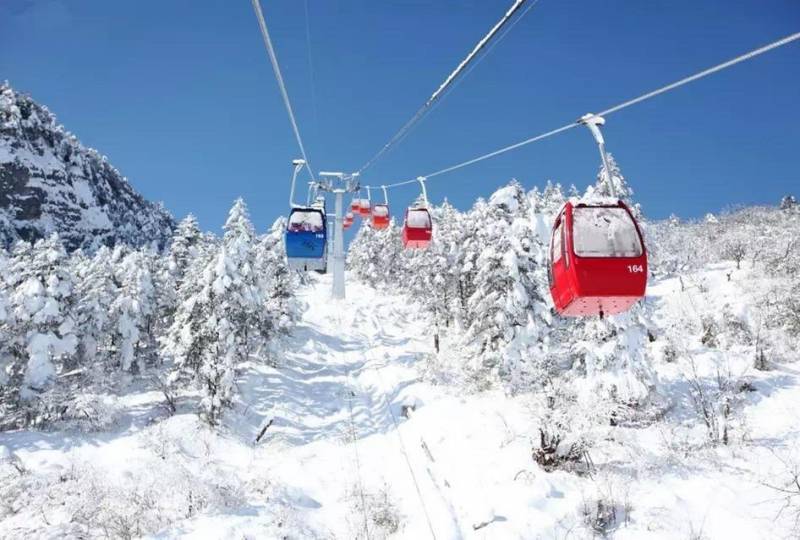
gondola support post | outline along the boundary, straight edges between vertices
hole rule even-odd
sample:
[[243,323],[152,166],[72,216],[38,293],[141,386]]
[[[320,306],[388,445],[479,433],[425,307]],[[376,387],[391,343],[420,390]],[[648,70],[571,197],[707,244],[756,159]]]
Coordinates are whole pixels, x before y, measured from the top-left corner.
[[598,145],[605,174],[611,197],[617,197],[611,176],[608,157],[606,152],[604,139],[599,126],[605,125],[605,118],[591,113],[589,113],[580,118],[580,123],[584,124],[589,129]]

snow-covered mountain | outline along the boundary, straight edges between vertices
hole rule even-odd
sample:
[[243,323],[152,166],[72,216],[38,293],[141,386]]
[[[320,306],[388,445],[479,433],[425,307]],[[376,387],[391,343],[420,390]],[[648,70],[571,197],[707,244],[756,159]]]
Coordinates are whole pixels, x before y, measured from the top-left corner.
[[121,243],[138,246],[155,242],[162,247],[174,228],[174,219],[161,205],[147,201],[131,187],[126,178],[95,150],[84,146],[60,124],[49,110],[29,97],[16,91],[7,83],[0,84],[0,246],[8,246],[18,239],[33,241],[57,232],[68,249],[91,248]]

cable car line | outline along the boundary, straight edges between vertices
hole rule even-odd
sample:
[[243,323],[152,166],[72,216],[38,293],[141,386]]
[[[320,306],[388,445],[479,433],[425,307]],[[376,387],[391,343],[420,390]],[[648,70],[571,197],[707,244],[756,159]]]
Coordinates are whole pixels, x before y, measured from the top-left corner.
[[515,2],[484,38],[483,37],[468,55],[447,78],[433,94],[425,105],[428,105],[437,99],[467,65],[486,45],[492,38],[508,21],[520,7],[524,4],[525,0],[515,0]]
[[315,177],[303,143],[297,123],[280,69],[275,51],[274,50],[260,4],[260,0],[251,0],[256,15],[263,40],[279,86],[282,98],[291,122],[298,145],[306,168],[313,179]]
[[[379,159],[393,146],[405,138],[411,128],[420,121],[445,94],[446,90],[454,84],[460,74],[476,57],[492,39],[513,17],[526,0],[515,0],[513,5],[509,8],[503,16],[475,46],[460,64],[456,67],[417,111],[389,140],[386,144],[357,171],[360,174],[372,165]],[[514,24],[528,12],[540,0],[534,0],[532,4],[515,20]],[[506,30],[494,43],[498,42],[506,35]],[[491,51],[492,45],[487,50],[485,56]],[[508,29],[512,28],[513,24]]]
[[[761,47],[664,86],[608,108],[598,113],[597,116],[606,116],[649,99],[733,66],[800,39],[800,31]],[[468,160],[430,173],[422,177],[428,179],[448,173],[552,136],[583,125],[582,120],[577,120],[563,126]],[[408,185],[418,182],[417,178],[383,185],[388,189]]]
[[[453,83],[442,96],[442,98],[451,92],[468,77],[468,76],[491,52],[505,37],[527,14],[530,10],[538,4],[539,0],[533,0],[522,12],[519,16],[514,18],[507,26],[497,38],[492,41],[486,49],[485,53],[479,56],[472,62],[464,73],[456,80]],[[429,109],[432,111],[443,101],[440,99]]]
[[[484,54],[477,57],[469,66],[462,76],[458,77],[447,89],[430,107],[426,112],[429,113],[436,109],[443,101],[444,97],[450,94],[459,85],[465,80],[468,76],[490,53],[516,25],[540,0],[533,0],[524,11],[509,24],[497,38],[490,43]],[[415,124],[405,132],[394,144],[399,144],[408,137],[416,126]]]

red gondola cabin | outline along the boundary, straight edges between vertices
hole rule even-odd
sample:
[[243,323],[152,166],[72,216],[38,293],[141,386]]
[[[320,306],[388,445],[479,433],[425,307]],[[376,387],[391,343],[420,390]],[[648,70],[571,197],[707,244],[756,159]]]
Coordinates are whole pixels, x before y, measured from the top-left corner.
[[430,244],[432,236],[432,222],[430,214],[426,208],[409,208],[406,210],[402,236],[403,246],[408,249],[424,249]]
[[359,200],[359,204],[358,213],[362,218],[366,218],[370,217],[371,213],[371,203],[369,199],[363,199],[363,198]]
[[565,204],[554,224],[550,249],[550,289],[556,309],[561,315],[568,316],[614,315],[626,311],[644,296],[647,282],[647,256],[641,231],[629,209],[623,202],[596,204],[569,201]]
[[384,229],[388,227],[390,222],[390,214],[388,205],[384,204],[375,204],[372,208],[372,226],[376,229]]
[[354,216],[352,212],[347,212],[344,217],[343,220],[343,227],[345,230],[350,228],[353,224],[354,220]]

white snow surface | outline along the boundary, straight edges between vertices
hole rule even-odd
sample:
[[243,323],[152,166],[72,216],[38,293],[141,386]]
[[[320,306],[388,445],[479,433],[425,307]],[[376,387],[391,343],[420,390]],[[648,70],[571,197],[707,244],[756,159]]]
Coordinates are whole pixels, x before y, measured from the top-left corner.
[[[693,439],[696,429],[685,416],[687,405],[678,403],[670,413],[674,418],[639,427],[618,427],[591,453],[598,472],[588,476],[541,470],[530,457],[538,426],[528,395],[512,397],[496,390],[473,394],[424,376],[432,350],[430,330],[415,308],[399,297],[350,281],[347,301],[330,301],[330,276],[323,276],[299,293],[307,307],[276,368],[254,357],[238,379],[239,400],[220,431],[210,431],[189,411],[167,418],[158,409],[159,392],[144,390],[117,398],[117,405],[126,412],[113,432],[88,434],[23,431],[0,433],[0,485],[22,465],[38,490],[67,501],[63,508],[20,497],[14,513],[0,513],[0,538],[80,537],[73,522],[81,507],[70,498],[97,494],[109,516],[125,515],[138,493],[148,494],[165,523],[151,522],[152,538],[291,538],[516,539],[601,537],[586,526],[581,514],[600,499],[616,501],[618,522],[607,536],[620,539],[727,538],[783,538],[791,516],[780,512],[784,501],[764,483],[776,483],[783,464],[775,457],[780,450],[799,448],[800,380],[794,366],[748,374],[757,391],[746,405],[747,441],[735,447],[702,448],[682,454],[681,444]],[[658,304],[662,324],[685,317],[693,302],[692,292],[683,292],[676,278],[651,284],[647,300]],[[747,311],[742,285],[751,279],[744,271],[728,282],[729,265],[719,265],[696,277],[718,293],[710,301]],[[655,365],[662,387],[676,391],[685,383],[678,363]],[[702,376],[712,376],[720,359],[699,347],[693,353],[704,360]],[[735,370],[745,371],[750,359],[725,358]],[[260,430],[272,420],[260,443],[253,443]],[[397,517],[397,531],[387,524]]]

